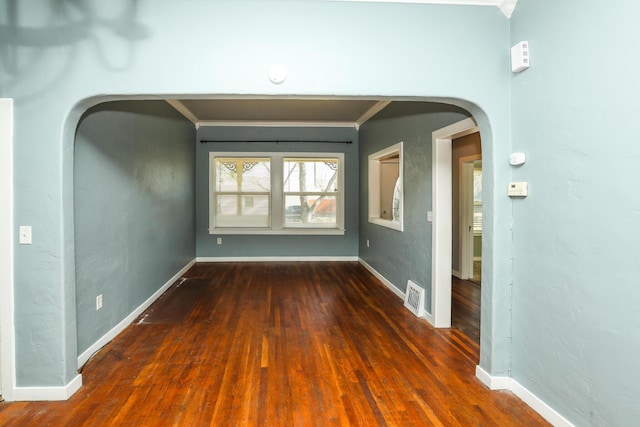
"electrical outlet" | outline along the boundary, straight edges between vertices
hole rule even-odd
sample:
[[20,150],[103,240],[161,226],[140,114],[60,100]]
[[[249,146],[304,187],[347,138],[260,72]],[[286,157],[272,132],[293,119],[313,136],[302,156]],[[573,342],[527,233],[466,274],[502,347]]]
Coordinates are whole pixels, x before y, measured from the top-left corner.
[[367,238],[366,243],[367,247],[370,247],[370,242]]
[[220,245],[222,244],[222,239],[223,238],[219,237],[217,239],[217,244]]
[[102,308],[103,304],[103,298],[102,294],[99,294],[96,298],[96,310],[100,310]]

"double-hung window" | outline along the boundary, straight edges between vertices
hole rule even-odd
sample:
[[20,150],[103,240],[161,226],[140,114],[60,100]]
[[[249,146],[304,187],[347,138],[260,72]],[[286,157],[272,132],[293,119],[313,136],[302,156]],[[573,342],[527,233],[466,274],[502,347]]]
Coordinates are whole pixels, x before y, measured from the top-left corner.
[[271,188],[270,159],[262,157],[216,157],[213,165],[214,171],[214,180],[213,205],[216,213],[214,217],[214,228],[232,228],[237,227],[264,228],[270,225],[270,199]]
[[210,153],[210,221],[209,233],[214,234],[344,234],[344,176],[343,170],[344,154],[338,153]]

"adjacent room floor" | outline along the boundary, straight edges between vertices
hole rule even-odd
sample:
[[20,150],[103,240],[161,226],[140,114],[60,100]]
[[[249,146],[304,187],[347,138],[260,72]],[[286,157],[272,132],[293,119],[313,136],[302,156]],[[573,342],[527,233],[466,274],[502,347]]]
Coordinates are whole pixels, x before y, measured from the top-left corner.
[[241,263],[197,264],[144,314],[90,360],[82,372],[84,385],[68,402],[0,403],[0,423],[4,426],[79,426],[124,425],[147,426],[323,426],[327,425],[392,426],[494,426],[547,425],[543,419],[511,393],[488,390],[475,376],[479,345],[457,329],[434,329],[424,320],[413,317],[400,300],[358,263]]
[[481,288],[480,284],[470,280],[461,280],[452,275],[452,305],[451,309],[452,321],[452,327],[458,329],[479,345],[480,343],[480,314]]

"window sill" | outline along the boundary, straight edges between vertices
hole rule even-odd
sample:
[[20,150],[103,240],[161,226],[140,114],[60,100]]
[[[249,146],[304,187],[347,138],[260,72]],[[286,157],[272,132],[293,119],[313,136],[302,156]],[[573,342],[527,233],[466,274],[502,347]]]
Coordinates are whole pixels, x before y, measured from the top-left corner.
[[401,222],[392,221],[386,220],[380,218],[372,217],[373,218],[369,218],[369,222],[377,225],[392,229],[398,231],[403,232],[403,226]]
[[328,229],[324,228],[312,229],[307,228],[305,229],[298,228],[292,229],[249,229],[227,228],[218,228],[209,230],[209,234],[214,235],[344,235],[346,230],[336,229]]

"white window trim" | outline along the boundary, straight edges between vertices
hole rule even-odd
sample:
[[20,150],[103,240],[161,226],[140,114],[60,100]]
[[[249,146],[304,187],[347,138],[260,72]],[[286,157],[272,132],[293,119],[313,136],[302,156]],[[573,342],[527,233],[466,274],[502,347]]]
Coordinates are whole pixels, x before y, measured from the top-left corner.
[[[345,235],[344,222],[344,153],[305,152],[209,152],[209,234],[224,235],[340,235]],[[270,208],[271,226],[267,228],[215,228],[215,209],[214,198],[215,184],[213,172],[215,161],[219,157],[229,158],[236,157],[262,157],[271,159],[271,199]],[[337,227],[303,227],[297,226],[285,228],[283,176],[283,160],[290,157],[301,158],[337,158],[339,163],[338,170],[338,191],[336,195],[336,203],[337,207],[336,220]]]
[[[403,155],[403,142],[398,143],[383,149],[368,156],[368,197],[369,199],[368,222],[398,231],[403,232],[404,202]],[[381,160],[395,153],[399,153],[399,176],[401,197],[400,198],[400,217],[399,221],[393,221],[384,219],[380,217],[380,168]]]

